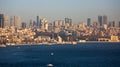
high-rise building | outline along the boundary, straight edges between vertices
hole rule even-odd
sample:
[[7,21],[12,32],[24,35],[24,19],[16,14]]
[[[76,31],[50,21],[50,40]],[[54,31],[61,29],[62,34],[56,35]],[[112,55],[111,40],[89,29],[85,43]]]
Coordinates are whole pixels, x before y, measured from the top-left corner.
[[33,23],[32,20],[30,20],[29,25],[29,27],[33,27]]
[[53,24],[52,23],[48,23],[48,29],[49,31],[53,31]]
[[103,24],[107,25],[107,16],[105,14],[103,17]]
[[21,17],[19,16],[11,16],[10,21],[10,26],[14,26],[19,28],[20,26],[21,28]]
[[10,19],[10,26],[15,26],[15,21],[14,16],[11,16]]
[[110,28],[111,27],[115,27],[115,21],[113,21],[109,23]]
[[23,27],[21,28],[26,28],[26,23],[24,22],[22,22],[21,26]]
[[65,24],[69,26],[73,25],[72,24],[72,19],[68,18],[65,18]]
[[4,23],[5,25],[4,20],[4,14],[0,14],[0,28],[4,28]]
[[42,19],[40,19],[39,26],[41,29],[42,25]]
[[33,27],[36,27],[37,24],[34,20],[33,23]]
[[16,16],[15,19],[16,27],[21,27],[21,17],[20,16]]
[[37,28],[39,26],[40,20],[39,16],[37,16]]
[[98,16],[98,22],[100,26],[103,26],[102,16]]
[[120,27],[120,20],[118,23],[119,29]]
[[87,26],[90,26],[91,24],[91,19],[89,17],[87,20]]
[[53,26],[55,27],[58,26],[58,21],[57,20],[53,22]]
[[8,18],[8,16],[4,16],[4,21],[5,25],[4,23],[5,28],[7,26],[9,26],[8,21],[9,16]]
[[44,31],[44,29],[48,30],[48,20],[44,18],[42,19],[41,20],[41,25],[42,23],[41,29],[43,29]]
[[57,20],[53,22],[53,26],[64,26],[65,24],[63,20]]

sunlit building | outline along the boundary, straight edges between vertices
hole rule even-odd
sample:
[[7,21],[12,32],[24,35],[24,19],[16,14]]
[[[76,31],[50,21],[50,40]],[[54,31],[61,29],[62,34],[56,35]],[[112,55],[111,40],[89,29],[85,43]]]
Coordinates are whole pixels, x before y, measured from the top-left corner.
[[101,27],[103,25],[103,21],[101,20],[103,20],[102,17],[103,16],[98,16],[98,22],[100,25]]
[[10,21],[10,26],[18,27],[19,29],[21,26],[21,17],[19,16],[11,16]]
[[118,36],[111,36],[111,40],[109,41],[114,42],[119,42],[119,40]]
[[57,20],[53,22],[53,26],[56,26],[54,27],[59,26],[64,26],[65,24],[66,23],[62,20]]
[[105,14],[103,17],[103,24],[106,25],[107,25],[107,16]]
[[40,27],[44,30],[48,30],[48,20],[44,18],[41,20],[42,27]]
[[4,16],[4,26],[7,27],[9,26],[8,20],[9,21],[8,19],[10,18],[8,16]]

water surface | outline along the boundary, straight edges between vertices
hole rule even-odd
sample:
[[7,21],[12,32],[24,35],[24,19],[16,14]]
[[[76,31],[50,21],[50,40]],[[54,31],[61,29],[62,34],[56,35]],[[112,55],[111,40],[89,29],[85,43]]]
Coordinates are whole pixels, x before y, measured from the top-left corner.
[[[77,45],[51,45],[53,46],[45,45],[37,45],[15,46],[8,46],[5,48],[0,48],[0,67],[47,67],[47,64],[53,64],[53,67],[119,67],[120,65],[120,43],[81,43]],[[51,54],[52,52],[52,56]]]

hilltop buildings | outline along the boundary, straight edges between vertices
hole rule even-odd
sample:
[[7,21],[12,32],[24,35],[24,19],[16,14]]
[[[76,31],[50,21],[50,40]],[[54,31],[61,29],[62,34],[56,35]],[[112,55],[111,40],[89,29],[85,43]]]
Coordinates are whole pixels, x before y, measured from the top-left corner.
[[[83,23],[79,24],[73,24],[72,19],[68,18],[65,18],[65,20],[56,20],[52,23],[48,23],[50,22],[45,18],[41,18],[38,16],[35,18],[38,20],[34,21],[31,20],[30,23],[22,22],[21,21],[21,17],[19,16],[11,16],[10,19],[10,26],[8,23],[8,17],[5,17],[4,14],[0,14],[0,44],[30,44],[47,43],[60,43],[60,44],[64,43],[81,42],[93,41],[106,42],[120,42],[120,25],[116,26],[116,22],[115,21],[109,22],[108,23],[107,16],[98,16],[98,22],[93,22],[92,23],[91,18],[88,18],[86,23],[88,24]],[[120,24],[120,22],[117,23]],[[26,25],[28,24],[29,26]]]

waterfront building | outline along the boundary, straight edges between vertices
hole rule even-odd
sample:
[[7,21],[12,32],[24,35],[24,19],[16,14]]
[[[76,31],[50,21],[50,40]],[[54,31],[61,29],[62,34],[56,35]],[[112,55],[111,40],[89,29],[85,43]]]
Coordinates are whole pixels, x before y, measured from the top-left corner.
[[61,43],[62,43],[62,39],[59,35],[58,37],[58,42]]
[[119,40],[118,36],[113,36],[112,34],[110,42],[119,42]]

